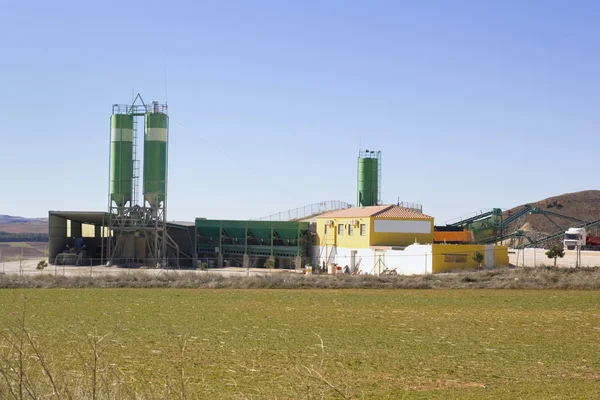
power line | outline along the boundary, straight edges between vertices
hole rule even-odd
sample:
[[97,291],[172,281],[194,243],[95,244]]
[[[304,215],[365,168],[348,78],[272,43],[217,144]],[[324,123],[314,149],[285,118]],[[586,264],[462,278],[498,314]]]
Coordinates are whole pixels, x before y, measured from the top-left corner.
[[180,122],[176,120],[173,121],[180,126],[185,130],[193,135],[198,137],[206,143],[215,150],[222,154],[242,167],[246,172],[251,174],[254,178],[260,178],[258,175],[254,174],[253,170],[237,159],[230,155],[222,149],[217,146],[213,144],[207,139],[201,135],[196,132],[192,132],[190,129],[185,126]]

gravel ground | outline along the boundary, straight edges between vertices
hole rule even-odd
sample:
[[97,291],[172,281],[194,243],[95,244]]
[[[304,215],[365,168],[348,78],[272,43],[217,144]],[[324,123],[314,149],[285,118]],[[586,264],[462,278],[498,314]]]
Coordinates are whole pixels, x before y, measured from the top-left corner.
[[[532,267],[544,265],[549,266],[553,265],[553,260],[548,258],[545,254],[547,250],[545,249],[529,249],[521,250],[509,249],[509,258],[512,265]],[[581,260],[582,266],[587,267],[600,266],[600,251],[581,251]],[[565,257],[557,259],[557,266],[569,268],[576,266],[576,251],[565,251]]]
[[[139,269],[98,266],[60,266],[50,265],[42,271],[36,269],[38,262],[41,260],[37,258],[33,260],[13,261],[8,261],[0,263],[0,273],[9,274],[38,275],[43,274],[73,276],[93,276],[111,274],[121,274],[142,271],[153,274],[162,274],[166,269]],[[225,276],[258,275],[287,272],[294,272],[296,271],[284,270],[248,269],[231,267],[224,269],[211,269],[204,271],[184,269],[187,272],[194,271],[200,274],[217,274]]]
[[[17,261],[6,261],[0,263],[0,273],[29,275],[42,274],[81,276],[130,273],[139,269],[98,266],[59,266],[49,265],[43,272],[36,269],[39,258]],[[545,249],[527,249],[523,250],[509,249],[509,258],[511,265],[532,267],[545,265],[549,266],[553,264],[553,260],[547,258]],[[260,275],[275,273],[296,272],[292,270],[282,270],[248,269],[231,267],[224,269],[210,269],[206,271],[195,271],[200,274],[219,274],[225,276]],[[592,251],[581,251],[581,258],[582,266],[587,267],[600,266],[600,252]],[[567,268],[576,267],[576,258],[575,251],[566,251],[565,257],[557,259],[557,266]],[[143,269],[143,271],[158,274],[166,271],[162,269]]]

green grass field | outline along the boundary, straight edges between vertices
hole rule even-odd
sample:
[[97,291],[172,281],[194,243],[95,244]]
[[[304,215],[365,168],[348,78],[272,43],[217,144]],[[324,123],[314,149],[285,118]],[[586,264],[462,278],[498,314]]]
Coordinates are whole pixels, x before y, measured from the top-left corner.
[[[2,359],[15,361],[15,350],[6,344],[18,336],[24,295],[27,299],[26,326],[57,381],[67,386],[89,387],[92,368],[85,368],[84,361],[94,360],[89,335],[107,336],[99,345],[98,375],[103,377],[98,387],[118,386],[122,398],[140,397],[179,398],[184,391],[188,398],[244,398],[255,399],[326,398],[483,398],[506,399],[531,398],[600,398],[600,304],[598,291],[438,290],[204,290],[182,289],[75,289],[11,290],[0,290],[0,327],[14,327],[14,335],[5,330],[1,349]],[[47,388],[36,357],[27,356],[24,367],[39,382],[38,389]],[[0,382],[0,389],[8,393],[6,383]]]

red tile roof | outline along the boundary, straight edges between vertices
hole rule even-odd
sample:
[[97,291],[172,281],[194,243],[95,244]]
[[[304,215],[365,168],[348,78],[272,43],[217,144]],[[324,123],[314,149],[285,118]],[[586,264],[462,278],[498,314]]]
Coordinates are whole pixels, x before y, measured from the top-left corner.
[[397,206],[393,206],[389,208],[374,215],[374,217],[379,218],[390,218],[413,219],[432,219],[433,217],[424,214],[418,211],[410,209]]
[[316,217],[319,219],[326,218],[361,218],[365,217],[386,218],[424,219],[430,219],[434,218],[414,210],[401,207],[394,205],[382,205],[378,206],[360,207],[355,207],[329,212]]

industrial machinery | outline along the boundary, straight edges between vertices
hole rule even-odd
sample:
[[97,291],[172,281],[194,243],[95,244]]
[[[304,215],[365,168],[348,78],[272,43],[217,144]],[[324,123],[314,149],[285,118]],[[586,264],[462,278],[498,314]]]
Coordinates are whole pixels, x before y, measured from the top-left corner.
[[600,250],[600,237],[589,234],[584,227],[575,228],[571,227],[565,233],[563,242],[564,246],[567,250],[574,250],[578,248],[581,250]]
[[[113,105],[111,124],[110,169],[108,237],[106,243],[108,263],[123,265],[135,265],[148,264],[154,267],[167,264],[167,247],[176,245],[169,237],[166,230],[168,158],[168,124],[167,105],[156,102],[146,105],[139,93],[130,105]],[[143,161],[143,198],[140,203],[138,198],[139,162],[137,158],[138,138],[138,121],[143,118]]]
[[358,191],[357,206],[362,207],[380,205],[382,201],[381,196],[381,151],[372,151],[367,150],[359,152],[358,163]]
[[469,244],[474,242],[474,236],[472,231],[464,228],[465,227],[443,226],[434,226],[434,243],[455,244]]

